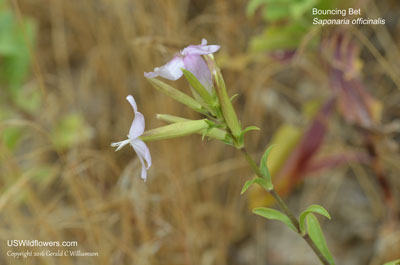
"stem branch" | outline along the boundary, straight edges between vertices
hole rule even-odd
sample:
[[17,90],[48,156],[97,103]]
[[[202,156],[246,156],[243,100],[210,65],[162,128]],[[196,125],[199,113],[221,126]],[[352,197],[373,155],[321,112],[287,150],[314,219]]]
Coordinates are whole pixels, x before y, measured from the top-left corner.
[[[287,205],[275,190],[274,188],[266,191],[272,195],[276,202],[282,210],[289,218],[291,222],[296,228],[297,232],[306,242],[318,257],[322,264],[326,265],[330,265],[329,261],[325,257],[312,240],[307,233],[303,235],[300,230],[299,222]],[[253,171],[258,177],[263,178],[260,170],[256,163],[244,147],[241,150]]]

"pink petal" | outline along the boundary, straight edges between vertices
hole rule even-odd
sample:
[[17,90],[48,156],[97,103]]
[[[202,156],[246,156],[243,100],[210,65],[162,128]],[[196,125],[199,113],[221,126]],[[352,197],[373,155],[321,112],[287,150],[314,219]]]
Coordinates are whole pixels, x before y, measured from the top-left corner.
[[184,68],[184,65],[181,57],[176,55],[173,59],[163,66],[154,68],[154,72],[144,73],[145,77],[152,78],[159,76],[160,76],[169,80],[176,80],[180,78],[183,74],[180,68]]
[[203,58],[199,55],[192,55],[192,54],[184,57],[183,61],[185,66],[184,68],[192,73],[200,82],[207,90],[210,94],[212,91],[212,80],[210,71],[206,63]]
[[204,39],[203,39],[201,44],[199,45],[191,45],[183,49],[184,50],[180,53],[183,55],[203,55],[210,54],[214,53],[218,51],[220,47],[219,45],[206,45],[207,43],[208,42]]

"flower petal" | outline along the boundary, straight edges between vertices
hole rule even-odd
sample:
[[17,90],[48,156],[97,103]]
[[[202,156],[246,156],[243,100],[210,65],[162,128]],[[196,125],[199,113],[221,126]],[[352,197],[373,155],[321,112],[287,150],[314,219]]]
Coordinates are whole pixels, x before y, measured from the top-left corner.
[[182,62],[182,57],[176,55],[173,59],[163,66],[154,68],[154,72],[144,73],[145,77],[149,78],[153,78],[159,76],[171,80],[176,80],[180,78],[183,74],[181,70],[180,69],[184,67],[183,60]]
[[208,40],[202,39],[202,43],[199,45],[191,45],[183,49],[184,50],[180,53],[183,55],[204,55],[214,53],[219,50],[220,46],[218,45],[206,45]]
[[184,68],[192,73],[200,82],[207,90],[211,95],[212,92],[212,80],[210,71],[206,63],[203,58],[199,55],[192,55],[192,54],[184,57],[183,61],[185,66]]
[[141,173],[141,177],[145,182],[147,179],[147,172],[144,162],[143,157],[142,159],[139,155],[138,157],[142,165]]
[[[147,146],[143,141],[139,139],[136,139],[131,141],[131,145],[137,154],[140,161],[142,165],[141,176],[141,177],[145,182],[147,178],[147,171],[150,167],[152,162],[151,161],[151,157],[150,152]],[[147,168],[144,161],[145,160],[147,164]]]
[[129,139],[135,139],[142,135],[144,131],[145,127],[145,120],[143,115],[139,112],[138,111],[136,103],[133,97],[134,96],[129,95],[127,98],[127,99],[131,105],[134,111],[135,116],[131,126],[130,129],[128,136]]
[[128,138],[132,140],[137,138],[143,134],[145,127],[145,120],[143,115],[139,112],[135,112],[135,116],[130,129],[128,136]]
[[150,152],[147,146],[142,140],[138,139],[131,140],[131,145],[139,157],[143,158],[146,161],[147,165],[146,169],[148,169],[150,168],[152,163],[151,156]]
[[138,112],[137,105],[132,95],[128,95],[127,98],[126,98],[131,105],[135,113]]

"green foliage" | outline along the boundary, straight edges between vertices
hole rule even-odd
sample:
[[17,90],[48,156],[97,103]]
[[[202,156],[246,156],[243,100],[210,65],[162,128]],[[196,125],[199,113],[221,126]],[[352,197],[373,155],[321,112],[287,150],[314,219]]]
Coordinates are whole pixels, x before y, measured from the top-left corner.
[[297,230],[293,224],[291,222],[288,216],[277,210],[269,208],[265,208],[261,207],[259,208],[257,208],[253,209],[253,213],[254,213],[268,219],[274,220],[278,220],[284,223],[285,224],[294,231],[297,232]]
[[[16,106],[18,109],[29,112],[33,112],[39,109],[41,102],[41,93],[35,88],[22,86],[26,79],[29,72],[30,64],[30,52],[29,45],[34,44],[35,29],[35,25],[32,20],[25,18],[18,20],[8,7],[4,1],[0,0],[0,86],[4,89],[1,94],[7,102],[11,102],[12,107]],[[20,128],[10,127],[2,129],[1,140],[9,150],[13,151],[17,147],[24,131]],[[14,108],[7,107],[1,110],[2,114],[0,119],[7,119],[15,115]]]
[[294,19],[301,19],[305,14],[311,10],[313,6],[315,6],[318,2],[318,0],[299,0],[295,1],[290,5],[289,10],[290,15],[293,16]]
[[268,184],[266,180],[262,178],[256,177],[254,179],[247,181],[246,182],[243,187],[241,191],[241,194],[245,193],[248,189],[249,187],[255,183],[259,184],[261,187],[267,190],[269,190],[273,188],[269,185]]
[[268,0],[250,0],[248,4],[246,10],[246,15],[249,16],[253,16],[256,11],[260,6],[269,2]]
[[329,261],[329,263],[333,265],[335,264],[332,256],[327,246],[326,241],[324,236],[317,218],[316,217],[313,213],[309,213],[306,217],[307,231],[310,237],[317,247],[328,261]]
[[396,259],[398,260],[391,261],[384,264],[385,265],[400,265],[400,259]]
[[261,174],[266,178],[267,182],[272,188],[272,182],[270,172],[268,168],[267,163],[268,158],[271,151],[274,146],[275,145],[271,145],[264,153],[260,162],[260,164],[259,166]]
[[[250,0],[247,6],[246,14],[252,17],[259,8],[261,11],[262,17],[267,24],[267,26],[261,34],[252,38],[250,42],[250,52],[256,52],[282,50],[292,50],[297,48],[305,36],[310,30],[313,27],[312,22],[313,17],[323,17],[321,16],[312,16],[312,8],[324,9],[328,9],[332,7],[337,0],[281,0]],[[316,39],[312,39],[310,43],[313,45]],[[320,37],[317,34],[317,39]]]
[[262,6],[262,10],[263,18],[267,21],[274,21],[287,18],[301,19],[305,13],[318,3],[318,0],[251,0],[247,6],[246,15],[250,16],[254,15],[255,11]]
[[272,25],[266,28],[261,35],[256,36],[251,39],[250,44],[250,50],[254,52],[266,51],[283,50],[293,49],[297,47],[300,43],[306,33],[307,33],[308,29],[307,27],[301,24],[295,23],[291,23],[284,25]]
[[238,142],[240,143],[244,143],[244,136],[247,132],[255,130],[259,130],[261,129],[255,126],[250,126],[248,127],[247,127],[243,130],[241,132],[238,138]]
[[2,130],[2,135],[1,133],[2,139],[8,149],[10,150],[14,150],[18,143],[22,135],[22,131],[21,128],[14,127],[10,127]]
[[299,223],[301,232],[304,234],[305,234],[305,221],[308,214],[313,213],[317,213],[322,215],[328,218],[328,219],[332,219],[326,209],[319,205],[310,205],[306,210],[302,212],[299,218]]
[[0,79],[8,88],[14,98],[19,96],[19,91],[28,74],[30,65],[30,59],[29,46],[34,42],[35,28],[33,21],[25,18],[20,24],[11,11],[4,8],[0,9],[0,56],[1,60],[0,69]]
[[39,110],[42,103],[42,95],[39,89],[34,88],[30,89],[29,87],[25,87],[19,91],[18,95],[14,98],[14,102],[17,107],[22,110],[27,112],[34,113],[38,111]]
[[74,114],[69,114],[62,118],[56,125],[51,133],[52,142],[57,150],[63,151],[74,146],[82,143],[88,140],[92,135],[92,131],[90,127],[86,123],[84,119],[81,114],[76,113],[72,113]]

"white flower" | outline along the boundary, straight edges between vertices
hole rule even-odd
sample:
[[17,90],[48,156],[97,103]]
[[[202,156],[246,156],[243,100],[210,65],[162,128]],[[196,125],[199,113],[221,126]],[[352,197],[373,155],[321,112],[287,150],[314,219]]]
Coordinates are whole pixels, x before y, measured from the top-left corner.
[[125,145],[130,144],[136,153],[142,165],[141,177],[145,182],[147,178],[147,171],[151,165],[151,157],[150,152],[147,146],[139,137],[143,134],[145,127],[145,122],[144,117],[142,113],[138,112],[137,106],[133,96],[129,95],[126,99],[128,100],[132,107],[134,111],[135,116],[133,121],[128,135],[128,139],[126,140],[111,144],[112,147],[117,147],[116,150],[117,151],[124,147]]

